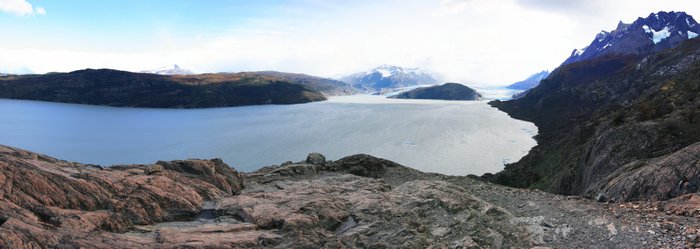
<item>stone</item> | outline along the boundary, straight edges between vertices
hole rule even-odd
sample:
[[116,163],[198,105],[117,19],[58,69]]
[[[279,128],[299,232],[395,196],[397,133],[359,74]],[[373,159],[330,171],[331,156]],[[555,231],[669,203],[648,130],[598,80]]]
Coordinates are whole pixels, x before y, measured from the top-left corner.
[[221,159],[202,160],[196,159],[189,160],[179,160],[167,162],[163,161],[156,162],[156,165],[160,165],[165,170],[183,173],[191,177],[203,180],[213,185],[229,194],[238,194],[243,189],[244,183],[241,175],[239,172],[225,164]]
[[447,228],[443,227],[438,227],[431,230],[431,234],[437,237],[443,237],[451,231]]
[[596,201],[601,202],[606,202],[607,200],[606,196],[604,195],[606,194],[600,193],[598,195],[597,193],[596,199],[595,197]]
[[383,159],[364,154],[360,154],[342,158],[331,165],[331,169],[335,171],[345,172],[356,175],[360,176],[378,178],[382,177],[385,173],[388,167],[395,167],[399,165],[395,163],[384,159]]
[[150,175],[158,173],[163,171],[164,170],[163,166],[157,164],[155,165],[151,165],[146,167],[145,172],[148,175]]
[[319,153],[309,153],[306,159],[306,163],[307,163],[320,166],[325,165],[326,161],[326,160],[325,156]]

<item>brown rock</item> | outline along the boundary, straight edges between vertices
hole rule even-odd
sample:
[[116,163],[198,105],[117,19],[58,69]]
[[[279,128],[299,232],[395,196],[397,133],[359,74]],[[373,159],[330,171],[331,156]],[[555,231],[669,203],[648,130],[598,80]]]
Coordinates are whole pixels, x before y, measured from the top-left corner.
[[[139,238],[125,238],[108,232],[123,232],[133,229],[135,225],[147,225],[166,221],[191,220],[200,213],[204,201],[239,193],[243,183],[240,174],[216,159],[167,162],[161,162],[168,169],[156,174],[146,175],[147,169],[154,169],[159,166],[132,165],[103,169],[93,166],[67,162],[8,147],[0,146],[0,213],[3,217],[0,229],[0,248],[52,248],[68,244],[85,247],[137,247],[151,243]],[[89,233],[104,239],[97,240],[81,239]],[[188,171],[192,174],[177,173],[173,170]]]
[[160,161],[155,164],[162,166],[164,169],[181,173],[185,173],[192,178],[197,178],[208,182],[223,190],[228,194],[239,194],[244,185],[243,180],[239,172],[225,164],[222,160],[217,158],[218,159],[206,160],[198,160],[194,159],[190,160],[181,160],[169,162]]

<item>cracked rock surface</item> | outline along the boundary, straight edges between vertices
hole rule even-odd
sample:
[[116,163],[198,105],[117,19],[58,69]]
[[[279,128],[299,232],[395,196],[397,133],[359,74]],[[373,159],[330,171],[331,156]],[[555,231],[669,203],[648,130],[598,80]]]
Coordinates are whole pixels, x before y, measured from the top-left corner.
[[306,161],[266,167],[252,173],[239,173],[219,160],[187,160],[157,163],[152,165],[131,165],[106,168],[67,162],[9,147],[0,146],[0,248],[327,248],[649,248],[662,247],[673,248],[694,247],[698,241],[697,223],[699,198],[694,194],[663,202],[604,203],[573,196],[568,197],[530,190],[509,188],[466,177],[420,172],[389,161],[366,155],[356,155],[329,162],[319,154],[312,154]]

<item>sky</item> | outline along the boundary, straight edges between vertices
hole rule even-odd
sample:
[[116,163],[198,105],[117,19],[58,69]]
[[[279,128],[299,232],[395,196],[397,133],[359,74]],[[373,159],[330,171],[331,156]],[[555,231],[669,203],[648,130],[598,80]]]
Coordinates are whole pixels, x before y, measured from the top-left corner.
[[502,85],[521,80],[534,73],[555,68],[569,56],[573,49],[584,47],[590,43],[598,32],[615,28],[620,20],[628,23],[656,11],[682,11],[700,16],[700,3],[696,0],[382,0],[204,0],[0,0],[0,72],[66,72],[88,68],[108,68],[131,71],[140,71],[175,64],[198,73],[271,70],[309,74],[326,77],[338,77],[384,64],[422,68],[437,73],[443,80],[472,84]]

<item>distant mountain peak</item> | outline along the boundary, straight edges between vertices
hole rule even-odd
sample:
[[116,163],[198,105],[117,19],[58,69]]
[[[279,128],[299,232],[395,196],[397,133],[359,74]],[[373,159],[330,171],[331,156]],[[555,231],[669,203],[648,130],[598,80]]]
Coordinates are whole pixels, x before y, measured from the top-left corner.
[[539,84],[541,80],[547,78],[550,74],[551,73],[547,70],[543,70],[543,71],[537,73],[530,76],[526,79],[522,81],[517,82],[507,86],[507,88],[517,90],[528,90],[535,87]]
[[384,64],[365,71],[342,77],[342,80],[350,84],[359,89],[371,90],[371,91],[383,89],[399,88],[404,87],[418,85],[430,85],[438,83],[438,77],[434,74],[419,68],[410,68],[392,65]]
[[191,71],[186,69],[183,69],[176,64],[173,64],[164,66],[151,70],[145,70],[140,72],[142,73],[146,73],[164,75],[188,75],[195,74]]
[[615,29],[611,31],[603,31],[599,32],[589,46],[582,49],[577,49],[573,50],[570,56],[563,64],[566,64],[589,59],[609,54],[619,54],[638,55],[649,54],[677,46],[684,41],[688,39],[695,39],[700,33],[700,28],[694,18],[684,12],[662,12],[652,13],[646,18],[641,17],[629,24],[620,21]]
[[19,75],[34,74],[34,73],[30,68],[22,66],[23,67],[0,67],[0,74],[5,75]]

